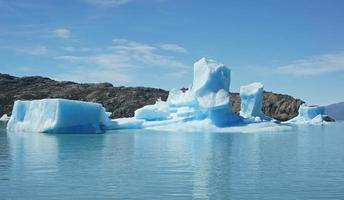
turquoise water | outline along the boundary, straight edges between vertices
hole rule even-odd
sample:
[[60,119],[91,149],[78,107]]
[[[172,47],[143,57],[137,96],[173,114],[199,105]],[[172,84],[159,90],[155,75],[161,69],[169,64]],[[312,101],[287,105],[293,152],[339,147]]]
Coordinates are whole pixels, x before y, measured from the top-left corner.
[[93,135],[65,135],[34,133],[0,133],[0,199],[161,199],[288,199],[344,199],[344,123],[338,123],[327,126],[299,126],[288,132],[277,132],[248,134],[236,133],[179,133],[148,131],[124,131]]

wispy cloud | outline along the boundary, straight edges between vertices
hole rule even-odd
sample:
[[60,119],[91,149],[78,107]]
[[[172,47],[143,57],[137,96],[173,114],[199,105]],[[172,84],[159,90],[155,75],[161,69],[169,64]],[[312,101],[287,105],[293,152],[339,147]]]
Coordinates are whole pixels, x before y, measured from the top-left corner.
[[183,47],[182,47],[177,44],[169,43],[165,43],[167,44],[160,44],[160,48],[164,50],[169,51],[180,53],[187,53],[187,50]]
[[52,32],[54,36],[59,38],[66,39],[70,38],[71,34],[71,31],[69,29],[63,28],[57,28],[59,29],[54,29]]
[[166,71],[166,74],[171,76],[180,77],[186,74],[190,67],[176,58],[177,57],[165,55],[159,45],[146,44],[124,39],[113,39],[110,45],[97,51],[87,51],[82,55],[77,54],[74,48],[69,47],[65,49],[69,54],[55,57],[57,59],[62,60],[73,66],[79,66],[79,72],[71,72],[71,74],[80,74],[78,73],[87,71],[89,81],[90,80],[94,80],[100,78],[99,74],[106,74],[107,78],[110,74],[120,76],[119,79],[128,81],[131,80],[132,76],[137,76],[139,70],[155,72],[160,70],[161,71]]
[[107,82],[119,84],[126,84],[132,81],[132,77],[125,73],[121,73],[118,71],[109,69],[109,70],[104,69],[100,70],[93,68],[82,66],[78,66],[73,68],[73,70],[67,73],[64,73],[56,74],[53,78],[57,80],[65,80],[69,81],[72,80],[77,82],[86,83],[95,82],[93,83],[102,82]]
[[133,1],[134,0],[80,0],[86,3],[90,3],[89,4],[101,7],[115,7],[127,4]]
[[325,54],[317,56],[313,56],[293,61],[292,63],[287,65],[281,66],[277,68],[278,72],[288,74],[296,75],[298,76],[317,75],[325,73],[344,71],[344,52],[339,52],[341,53]]
[[48,54],[48,48],[44,46],[35,46],[37,47],[25,48],[16,48],[15,50],[20,53],[30,54],[31,55],[40,56]]
[[63,50],[69,52],[92,52],[90,51],[96,52],[100,52],[103,50],[100,48],[95,48],[81,47],[65,46],[60,48]]

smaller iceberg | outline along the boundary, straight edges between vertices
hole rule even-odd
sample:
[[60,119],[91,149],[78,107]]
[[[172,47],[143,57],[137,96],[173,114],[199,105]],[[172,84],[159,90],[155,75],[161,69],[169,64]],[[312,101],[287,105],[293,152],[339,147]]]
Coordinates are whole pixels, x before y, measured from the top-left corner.
[[7,130],[10,132],[21,132],[19,131],[28,132],[41,132],[54,133],[61,132],[102,133],[109,121],[109,119],[102,104],[60,99],[44,99],[42,100],[23,101],[19,100],[15,102],[12,113],[7,125]]
[[0,119],[0,129],[6,129],[7,124],[10,118],[10,117],[7,116],[7,114],[4,114]]
[[322,106],[308,106],[304,104],[300,106],[298,112],[300,113],[296,117],[286,122],[286,123],[305,124],[320,124],[325,123],[324,117],[326,116],[325,113],[325,108]]
[[263,98],[264,86],[260,83],[256,82],[251,84],[243,86],[240,87],[241,106],[240,115],[241,116],[248,119],[252,119],[256,121],[265,120],[271,120],[271,118],[267,117],[262,111]]

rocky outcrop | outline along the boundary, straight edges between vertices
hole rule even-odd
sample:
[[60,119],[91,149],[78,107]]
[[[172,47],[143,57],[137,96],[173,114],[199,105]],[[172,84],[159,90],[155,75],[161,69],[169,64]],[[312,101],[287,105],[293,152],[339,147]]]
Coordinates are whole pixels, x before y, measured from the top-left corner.
[[157,99],[161,98],[162,100],[166,100],[168,95],[167,91],[159,89],[140,87],[113,87],[113,85],[109,83],[89,84],[80,84],[72,82],[67,82],[63,81],[61,82],[42,77],[34,76],[36,77],[24,77],[20,78],[8,75],[0,74],[0,113],[1,117],[5,113],[10,114],[15,100],[28,100],[48,98],[60,98],[101,103],[106,109],[108,111],[112,113],[111,117],[115,118],[124,117],[129,117],[133,116],[135,110],[146,105],[155,103]]
[[[168,91],[160,89],[141,87],[115,87],[109,83],[87,84],[81,84],[73,82],[52,80],[48,78],[36,76],[20,78],[4,74],[0,74],[0,116],[6,113],[10,115],[15,100],[28,100],[48,98],[61,98],[101,103],[107,110],[112,113],[111,118],[128,117],[132,117],[135,110],[146,105],[154,104],[158,98],[164,101],[167,99]],[[270,92],[264,92],[264,100],[263,111],[266,115],[279,120],[285,121],[297,116],[299,106],[305,102],[287,95],[277,94]],[[231,93],[232,106],[235,113],[239,113],[240,109],[240,97],[238,93]]]

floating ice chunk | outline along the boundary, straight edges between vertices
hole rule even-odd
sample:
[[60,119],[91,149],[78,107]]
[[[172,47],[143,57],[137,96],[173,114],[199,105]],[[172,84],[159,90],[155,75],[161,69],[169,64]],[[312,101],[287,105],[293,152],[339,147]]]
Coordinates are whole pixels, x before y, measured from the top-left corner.
[[7,125],[7,131],[40,132],[51,132],[55,133],[60,132],[81,132],[100,133],[108,122],[109,120],[102,105],[96,103],[92,103],[60,99],[42,99],[44,100],[22,101],[16,101],[13,108],[12,115]]
[[322,106],[311,106],[301,105],[299,109],[299,115],[297,116],[308,119],[312,119],[318,116],[318,115],[322,115],[325,114],[325,108]]
[[307,106],[303,104],[304,105],[301,105],[298,112],[299,112],[298,116],[288,121],[287,122],[287,123],[306,124],[320,124],[324,123],[323,117],[324,117],[325,112],[325,108],[322,106]]
[[137,119],[133,118],[119,118],[121,119],[116,119],[112,120],[107,123],[106,128],[108,130],[126,129],[139,129],[143,128],[143,124],[144,120]]
[[6,129],[7,124],[10,118],[10,117],[7,116],[7,114],[4,114],[0,119],[0,129]]
[[10,117],[6,114],[4,114],[0,119],[0,121],[9,121]]
[[165,120],[169,118],[170,116],[169,107],[167,103],[168,102],[158,101],[153,105],[148,105],[136,110],[135,113],[135,118],[138,119],[142,119],[150,121],[163,120]]
[[257,117],[261,117],[266,118],[262,111],[262,107],[263,97],[264,88],[262,84],[257,82],[245,86],[241,86],[240,88],[241,106],[240,115],[244,117],[245,118]]

